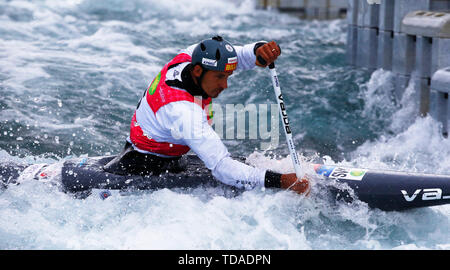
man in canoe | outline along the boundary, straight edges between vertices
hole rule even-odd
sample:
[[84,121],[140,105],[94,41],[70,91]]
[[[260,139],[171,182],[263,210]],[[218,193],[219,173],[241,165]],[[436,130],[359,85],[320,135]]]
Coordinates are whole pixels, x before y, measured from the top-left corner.
[[[253,167],[233,159],[218,135],[210,125],[212,116],[210,107],[212,98],[218,97],[221,92],[226,89],[229,76],[237,69],[248,70],[258,66],[263,68],[274,62],[281,53],[279,46],[274,41],[268,42],[259,42],[242,46],[234,46],[220,36],[216,36],[189,47],[180,52],[164,66],[154,79],[140,100],[132,118],[129,136],[122,152],[104,167],[106,171],[117,174],[126,175],[135,175],[158,174],[168,171],[175,171],[180,169],[177,165],[177,161],[190,150],[194,151],[216,179],[225,184],[248,190],[260,187],[289,189],[301,194],[308,194],[310,186],[307,179],[297,179],[296,173],[280,174],[269,170]],[[257,56],[261,57],[267,62],[263,64],[257,60]]]

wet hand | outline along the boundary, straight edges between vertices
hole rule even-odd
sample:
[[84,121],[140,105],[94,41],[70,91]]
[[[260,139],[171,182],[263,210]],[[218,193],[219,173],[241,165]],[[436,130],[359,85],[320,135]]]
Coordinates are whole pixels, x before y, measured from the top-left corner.
[[310,192],[310,184],[308,179],[306,175],[299,180],[298,179],[295,173],[292,173],[288,174],[283,174],[281,177],[281,188],[286,189],[292,190],[298,193],[298,194],[302,194],[306,196],[308,196]]

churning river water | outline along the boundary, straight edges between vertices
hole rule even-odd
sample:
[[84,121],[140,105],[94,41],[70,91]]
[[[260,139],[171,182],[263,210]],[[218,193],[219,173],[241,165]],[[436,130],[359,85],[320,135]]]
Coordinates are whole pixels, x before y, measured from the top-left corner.
[[[20,163],[57,163],[73,157],[109,155],[120,151],[128,134],[131,117],[141,95],[162,67],[181,49],[217,34],[237,45],[263,40],[276,40],[282,49],[277,68],[297,149],[303,161],[321,162],[362,168],[444,174],[450,174],[450,141],[440,135],[438,122],[429,117],[419,117],[416,97],[410,84],[401,100],[395,100],[393,92],[393,74],[381,69],[374,72],[347,66],[345,60],[346,20],[307,21],[274,11],[256,10],[253,1],[149,0],[46,0],[38,1],[0,0],[0,161],[10,160]],[[112,196],[103,201],[95,194],[81,200],[43,183],[30,180],[0,191],[0,249],[450,249],[450,205],[387,213],[370,207],[359,200],[349,204],[332,200],[319,185],[314,185],[310,196],[305,198],[291,192],[253,189],[231,197],[214,188],[198,188],[190,190],[160,190]],[[248,126],[245,139],[224,135],[224,142],[233,156],[245,156],[251,165],[283,172],[294,172],[280,124],[270,136],[251,138]],[[258,105],[276,103],[268,69],[257,68],[253,70],[235,72],[229,80],[229,87],[213,102],[225,110],[227,104]],[[269,149],[260,143],[270,141],[272,145]],[[224,130],[236,128],[228,125]],[[274,121],[279,117],[276,110]]]

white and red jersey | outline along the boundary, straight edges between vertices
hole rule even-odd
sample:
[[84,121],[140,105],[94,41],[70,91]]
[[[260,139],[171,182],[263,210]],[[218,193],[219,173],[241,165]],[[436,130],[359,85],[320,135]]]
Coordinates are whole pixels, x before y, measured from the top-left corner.
[[[190,64],[192,53],[196,45],[192,45],[181,52],[166,64],[150,85],[141,100],[133,116],[130,128],[130,136],[126,139],[132,144],[134,149],[142,153],[153,154],[164,157],[180,156],[191,150],[196,153],[215,177],[223,183],[241,188],[250,189],[257,187],[263,187],[266,170],[252,167],[231,158],[228,151],[218,135],[210,125],[211,98],[192,95],[183,80],[187,80],[182,74],[187,75],[185,68]],[[243,46],[235,46],[238,59],[237,69],[247,70],[255,67],[254,43]]]
[[[175,143],[170,137],[168,141],[156,140],[154,139],[151,134],[144,132],[145,128],[141,128],[140,123],[146,123],[145,119],[153,114],[148,115],[148,110],[138,110],[141,106],[145,107],[148,106],[155,115],[160,108],[172,102],[185,101],[197,104],[203,109],[211,104],[211,98],[203,99],[198,99],[185,90],[178,88],[171,87],[166,83],[166,79],[169,67],[171,67],[182,63],[191,62],[191,57],[185,53],[181,53],[164,66],[160,73],[155,78],[150,85],[147,90],[144,97],[145,101],[140,103],[139,107],[133,116],[130,128],[130,140],[134,146],[141,150],[164,156],[180,156],[187,153],[190,149],[188,146],[181,143]],[[208,121],[211,115],[207,115]],[[138,117],[141,121],[136,121]]]

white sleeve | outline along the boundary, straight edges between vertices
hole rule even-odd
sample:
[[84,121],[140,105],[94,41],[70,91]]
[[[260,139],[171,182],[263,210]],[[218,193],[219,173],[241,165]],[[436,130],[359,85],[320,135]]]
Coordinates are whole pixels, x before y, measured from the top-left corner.
[[[256,65],[256,57],[254,53],[254,47],[256,43],[261,42],[266,42],[264,41],[259,41],[254,43],[243,45],[245,46],[233,46],[235,49],[237,54],[238,60],[238,62],[237,69],[244,70],[248,70],[253,69]],[[185,49],[180,51],[180,53],[185,53],[191,56],[197,44],[194,44]]]
[[248,190],[257,187],[264,187],[264,182],[266,169],[256,168],[232,159],[226,147],[223,143],[218,135],[208,123],[204,112],[199,105],[186,101],[171,102],[158,110],[158,118],[163,121],[166,127],[170,127],[172,135],[176,138],[180,139],[194,151],[204,163],[206,167],[212,171],[213,176],[223,183]]
[[242,46],[233,46],[236,50],[238,61],[237,69],[244,70],[248,70],[253,69],[256,65],[256,57],[254,53],[254,47],[256,43],[251,43],[253,44],[249,44]]
[[180,51],[179,53],[185,53],[189,55],[190,56],[192,56],[192,54],[195,48],[198,44],[195,44],[191,45],[188,47]]

